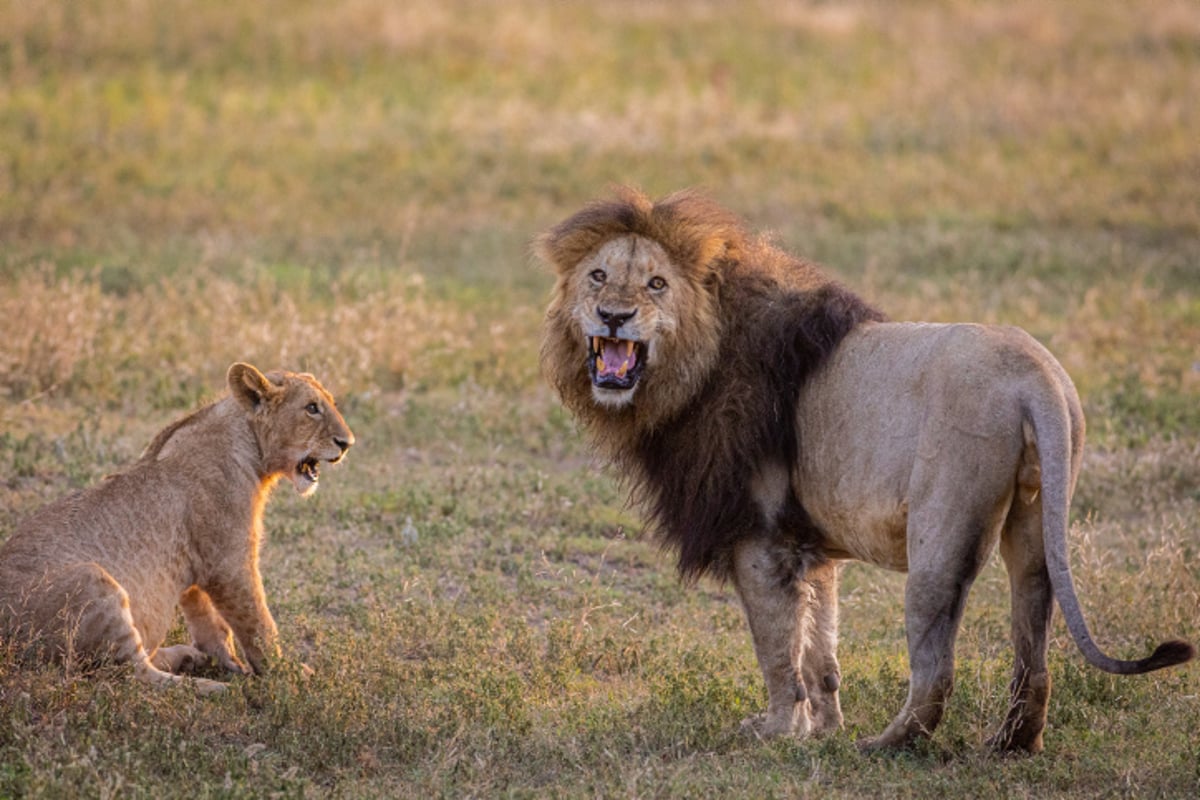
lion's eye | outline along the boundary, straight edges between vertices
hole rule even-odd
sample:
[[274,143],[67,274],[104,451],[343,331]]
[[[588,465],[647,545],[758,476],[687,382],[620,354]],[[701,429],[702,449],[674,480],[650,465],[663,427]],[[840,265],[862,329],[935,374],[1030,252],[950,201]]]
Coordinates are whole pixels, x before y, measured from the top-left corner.
[[318,415],[320,412],[320,408],[316,402],[310,402],[306,407],[307,413],[314,415]]
[[589,273],[589,277],[595,284],[604,284],[608,276],[603,269],[596,269]]
[[660,276],[653,276],[648,283],[648,287],[652,290],[656,291],[660,291],[666,288],[667,284],[666,280]]

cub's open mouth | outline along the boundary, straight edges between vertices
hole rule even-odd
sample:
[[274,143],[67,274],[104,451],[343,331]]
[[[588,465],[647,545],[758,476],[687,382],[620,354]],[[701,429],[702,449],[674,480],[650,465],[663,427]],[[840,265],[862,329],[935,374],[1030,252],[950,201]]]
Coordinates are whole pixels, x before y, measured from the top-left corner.
[[589,372],[594,386],[599,388],[623,390],[631,389],[637,382],[644,367],[645,344],[633,340],[595,336],[589,338]]
[[299,462],[296,468],[299,478],[310,484],[317,484],[319,481],[319,461],[311,456]]

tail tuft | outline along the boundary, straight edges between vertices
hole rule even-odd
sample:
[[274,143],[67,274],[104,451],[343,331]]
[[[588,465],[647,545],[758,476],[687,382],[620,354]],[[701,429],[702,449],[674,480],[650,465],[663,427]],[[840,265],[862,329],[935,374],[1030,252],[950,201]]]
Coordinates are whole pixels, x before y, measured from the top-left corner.
[[1171,640],[1162,643],[1155,650],[1143,663],[1145,667],[1144,671],[1151,671],[1176,665],[1189,661],[1195,657],[1196,653],[1195,647],[1188,642],[1181,640]]

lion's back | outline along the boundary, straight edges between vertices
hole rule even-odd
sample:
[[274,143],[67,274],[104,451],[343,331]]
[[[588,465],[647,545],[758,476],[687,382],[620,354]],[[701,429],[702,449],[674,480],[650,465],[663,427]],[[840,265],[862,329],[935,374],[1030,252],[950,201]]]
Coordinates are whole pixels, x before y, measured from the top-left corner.
[[900,542],[911,500],[922,495],[928,475],[954,475],[961,492],[1001,493],[1014,484],[1026,441],[1025,427],[1029,403],[1051,385],[1066,398],[1069,409],[1079,402],[1065,373],[1034,338],[1017,328],[971,324],[897,323],[867,324],[852,332],[802,392],[796,415],[802,446],[798,471],[807,509],[858,557],[903,570],[903,549],[886,556],[862,556],[881,542]]

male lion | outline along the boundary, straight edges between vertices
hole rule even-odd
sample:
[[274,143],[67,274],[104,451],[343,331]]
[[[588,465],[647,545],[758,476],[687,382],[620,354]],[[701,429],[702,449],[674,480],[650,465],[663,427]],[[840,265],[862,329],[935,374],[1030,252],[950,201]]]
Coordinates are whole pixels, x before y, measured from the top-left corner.
[[[46,658],[105,657],[133,664],[137,678],[162,686],[187,680],[178,674],[213,659],[227,671],[246,674],[264,671],[267,654],[278,655],[276,625],[268,609],[258,565],[263,510],[274,483],[286,476],[302,496],[317,489],[320,461],[338,462],[355,440],[329,394],[312,375],[278,372],[265,375],[249,364],[234,363],[227,372],[228,395],[160,431],[133,467],[44,507],[22,522],[0,549],[0,633]],[[179,604],[182,608],[193,644],[160,648]],[[195,678],[201,693],[222,690],[225,683]],[[235,637],[249,668],[235,655]]]
[[863,747],[897,747],[933,733],[952,688],[955,639],[969,587],[997,543],[1010,575],[1015,655],[1009,712],[992,744],[999,749],[1040,752],[1048,699],[1047,630],[1056,598],[1086,660],[1108,673],[1140,673],[1188,661],[1195,651],[1187,642],[1169,641],[1140,661],[1120,661],[1103,654],[1087,632],[1067,561],[1068,508],[1081,461],[1084,421],[1076,391],[1059,363],[1027,333],[1010,327],[892,323],[817,268],[749,234],[737,217],[698,193],[680,192],[655,203],[633,189],[619,189],[615,200],[594,202],[536,239],[535,252],[558,272],[540,345],[543,371],[603,454],[618,466],[687,579],[706,573],[732,580],[742,601],[768,692],[767,712],[745,723],[759,735],[807,734],[841,727],[837,654],[837,562],[850,557],[908,573],[905,601],[911,680],[907,702],[890,726]]

